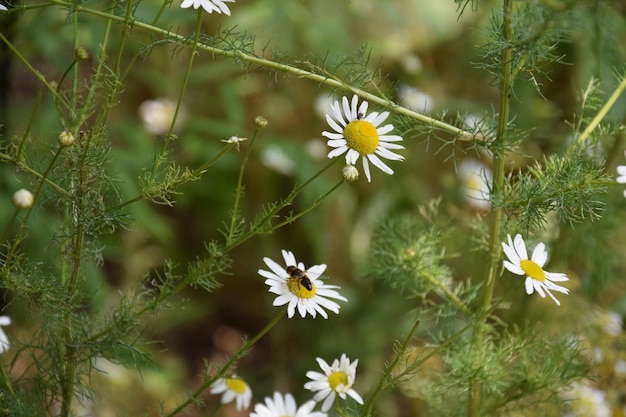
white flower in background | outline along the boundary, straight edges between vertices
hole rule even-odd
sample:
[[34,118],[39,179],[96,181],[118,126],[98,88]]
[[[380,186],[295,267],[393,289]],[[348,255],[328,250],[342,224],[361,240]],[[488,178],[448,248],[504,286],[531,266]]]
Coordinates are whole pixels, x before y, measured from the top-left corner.
[[463,194],[467,202],[473,207],[479,210],[490,210],[490,190],[492,182],[492,173],[491,169],[479,161],[472,159],[465,159],[460,164],[457,172],[462,186]]
[[572,385],[569,390],[565,391],[562,396],[572,411],[565,414],[565,417],[611,417],[612,413],[610,405],[607,401],[605,392],[590,386],[588,384],[577,382]]
[[407,73],[413,75],[417,74],[423,70],[423,64],[421,58],[417,55],[412,53],[408,53],[403,55],[400,59],[400,64],[403,70]]
[[337,395],[345,401],[347,394],[360,404],[363,404],[363,400],[359,394],[352,388],[356,375],[356,370],[358,363],[358,359],[353,362],[343,353],[340,359],[335,359],[330,367],[321,357],[316,359],[323,373],[312,371],[307,372],[306,376],[313,381],[305,383],[304,388],[316,392],[313,401],[318,402],[324,399],[322,406],[322,411],[326,411],[330,409]]
[[295,161],[289,157],[287,153],[280,147],[276,145],[270,145],[263,148],[261,152],[260,159],[263,164],[268,167],[284,175],[291,176],[295,172],[296,166]]
[[332,106],[337,99],[334,95],[327,93],[320,93],[315,100],[313,107],[316,115],[322,119],[325,120],[328,109]]
[[16,208],[21,209],[26,209],[31,207],[34,202],[34,198],[33,194],[29,191],[25,189],[20,189],[13,194],[12,201]]
[[[139,107],[139,113],[145,129],[151,134],[156,135],[164,135],[168,133],[176,110],[176,103],[169,99],[165,98],[160,98],[152,100],[147,100],[141,103]],[[181,108],[178,115],[174,131],[178,130],[182,125],[186,119],[185,111]]]
[[329,151],[328,158],[333,158],[345,154],[346,163],[353,166],[361,156],[364,171],[369,183],[371,179],[369,161],[385,173],[390,175],[394,173],[379,157],[391,160],[404,160],[404,157],[391,151],[405,148],[401,145],[395,143],[403,140],[400,136],[386,134],[393,129],[393,125],[389,124],[379,127],[389,116],[389,112],[372,112],[367,116],[368,102],[364,101],[358,106],[358,96],[354,95],[351,102],[344,96],[341,103],[336,100],[330,107],[330,114],[326,114],[326,120],[334,132],[322,132],[323,136],[329,139],[326,144],[334,150]]
[[524,241],[521,234],[517,234],[513,242],[510,235],[507,236],[508,240],[508,244],[502,243],[503,249],[508,259],[504,261],[504,267],[509,271],[518,275],[526,276],[525,287],[527,294],[531,294],[536,290],[541,297],[545,297],[546,293],[560,306],[560,302],[553,295],[550,291],[557,291],[568,295],[570,291],[566,288],[556,284],[553,282],[561,282],[570,280],[565,274],[548,272],[543,269],[548,257],[544,243],[539,243],[535,248],[530,259],[528,257]]
[[615,337],[620,335],[622,333],[623,323],[622,316],[616,312],[604,311],[600,311],[596,316],[595,322],[607,335]]
[[8,8],[5,6],[1,4],[0,5],[0,11],[8,11]]
[[11,324],[11,319],[7,316],[0,316],[0,354],[1,354],[9,350],[10,346],[8,338],[4,332],[2,328],[2,326],[6,326]]
[[265,399],[265,404],[256,404],[254,408],[254,412],[250,413],[250,417],[327,417],[327,413],[312,411],[315,406],[315,402],[311,400],[304,403],[301,407],[297,407],[294,397],[288,393],[283,396],[280,392],[275,392],[273,398],[267,397]]
[[319,278],[326,269],[326,264],[316,265],[306,270],[303,263],[298,263],[292,252],[281,250],[285,264],[284,267],[267,257],[263,259],[271,271],[258,270],[259,274],[268,279],[264,282],[270,286],[269,292],[279,295],[272,304],[278,306],[288,304],[288,317],[293,318],[296,308],[303,319],[308,312],[314,319],[318,313],[325,318],[329,317],[324,309],[339,313],[340,306],[329,298],[346,301],[347,299],[334,290],[337,286],[323,284]]
[[[621,166],[617,166],[617,174],[618,172],[617,182],[622,184],[626,184],[626,165],[619,165]],[[626,199],[626,190],[624,190],[624,196]],[[626,150],[625,152],[625,157],[626,155]]]
[[232,378],[219,378],[212,384],[210,392],[213,394],[218,394],[223,393],[221,400],[221,404],[226,404],[236,400],[236,409],[241,410],[249,408],[252,397],[252,393],[250,388],[246,382],[240,378],[234,377]]
[[405,84],[400,84],[398,88],[398,102],[402,106],[421,113],[428,114],[434,109],[434,100],[430,95],[416,88]]
[[225,3],[228,2],[235,2],[235,0],[183,0],[183,1],[180,7],[183,8],[188,8],[192,6],[195,10],[201,7],[209,13],[211,13],[214,11],[218,13],[223,13],[229,16],[232,15],[228,7]]

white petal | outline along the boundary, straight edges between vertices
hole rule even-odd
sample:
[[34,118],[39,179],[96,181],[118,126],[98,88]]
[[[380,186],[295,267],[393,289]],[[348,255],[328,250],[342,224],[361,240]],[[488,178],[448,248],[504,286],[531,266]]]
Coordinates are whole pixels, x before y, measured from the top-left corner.
[[541,267],[543,267],[544,266],[547,259],[548,254],[545,250],[545,244],[543,243],[539,243],[535,248],[531,256],[531,260],[537,264]]
[[368,182],[371,182],[371,178],[369,164],[367,158],[363,157],[362,159],[363,169],[366,175],[366,177],[368,180]]
[[525,281],[525,289],[527,294],[529,295],[533,294],[534,290],[534,281],[532,278],[528,277],[527,277]]
[[393,128],[394,128],[392,124],[387,124],[387,125],[377,128],[377,130],[378,134],[382,136],[383,135],[393,130]]
[[519,265],[516,265],[512,263],[505,260],[504,263],[504,267],[509,271],[517,275],[525,275],[525,273]]
[[529,258],[528,257],[525,245],[523,238],[521,234],[517,234],[514,239],[514,245],[515,249],[521,260],[526,260]]
[[331,128],[332,128],[338,133],[342,133],[344,128],[340,127],[327,113],[326,118],[327,122]]
[[349,151],[348,150],[347,146],[343,146],[341,147],[335,148],[335,149],[330,152],[329,151],[328,158],[333,158],[341,155],[347,151]]
[[374,154],[370,154],[366,156],[374,165],[387,174],[391,175],[395,172],[383,162]]
[[375,127],[378,127],[378,125],[386,120],[390,113],[387,111],[385,111],[377,116],[377,117],[370,121]]
[[358,159],[360,155],[356,150],[352,149],[348,149],[348,151],[346,155],[346,163],[350,165],[354,165]]
[[379,146],[375,153],[386,159],[400,161],[405,159],[404,156],[396,154],[386,149]]

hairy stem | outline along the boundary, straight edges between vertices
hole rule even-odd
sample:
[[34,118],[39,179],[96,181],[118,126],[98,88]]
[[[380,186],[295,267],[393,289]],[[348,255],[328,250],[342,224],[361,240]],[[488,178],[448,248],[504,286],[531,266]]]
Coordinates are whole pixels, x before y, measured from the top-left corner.
[[[491,304],[496,277],[499,270],[501,224],[504,210],[499,206],[491,214],[489,225],[489,260],[481,303],[481,311],[487,311]],[[508,46],[502,50],[502,68],[500,90],[500,108],[496,138],[496,149],[502,149],[506,139],[510,107],[510,92],[513,81],[512,76],[512,48]],[[504,180],[504,154],[500,151],[493,154],[494,165],[493,190],[494,195],[500,195]],[[479,413],[481,385],[475,380],[469,387],[468,417],[476,417]],[[511,19],[512,7],[512,0],[503,0],[503,21],[502,28],[504,41],[509,45],[512,38],[512,23]],[[486,317],[476,324],[472,342],[474,350],[482,348]]]

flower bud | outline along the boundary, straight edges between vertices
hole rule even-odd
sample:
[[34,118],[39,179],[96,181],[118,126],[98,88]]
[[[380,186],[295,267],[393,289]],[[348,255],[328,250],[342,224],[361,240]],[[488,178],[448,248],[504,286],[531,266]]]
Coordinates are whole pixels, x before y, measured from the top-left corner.
[[347,181],[352,182],[358,179],[359,175],[358,169],[353,165],[347,164],[342,170],[342,174],[343,178]]
[[31,192],[25,189],[20,189],[13,194],[12,200],[14,205],[19,209],[26,209],[31,207],[34,201],[34,197]]
[[255,125],[259,128],[263,128],[267,126],[268,122],[265,118],[261,116],[257,116],[254,121]]
[[63,147],[67,147],[72,146],[75,142],[75,138],[73,134],[67,131],[62,131],[64,132],[59,133],[58,137],[57,137],[59,145]]

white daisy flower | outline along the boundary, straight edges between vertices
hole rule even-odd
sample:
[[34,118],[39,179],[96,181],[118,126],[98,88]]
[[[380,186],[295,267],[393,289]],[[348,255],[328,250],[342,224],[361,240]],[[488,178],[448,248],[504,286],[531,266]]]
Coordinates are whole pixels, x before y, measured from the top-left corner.
[[326,264],[316,265],[306,270],[303,263],[298,263],[292,252],[282,250],[285,267],[266,257],[264,261],[271,271],[258,270],[259,274],[268,279],[264,282],[270,286],[269,292],[279,295],[273,302],[274,307],[288,304],[288,318],[294,317],[296,306],[300,315],[304,318],[307,312],[315,319],[317,312],[325,318],[329,318],[324,308],[338,314],[340,306],[329,298],[346,301],[347,299],[334,290],[337,286],[323,284],[319,278],[326,269]]
[[434,102],[432,96],[414,87],[404,84],[400,84],[398,88],[398,102],[404,107],[406,107],[412,110],[427,114],[431,113],[434,107]]
[[[625,184],[626,182],[626,165],[619,165],[621,166],[617,166],[617,171],[618,175],[617,180],[618,183]],[[624,196],[626,199],[626,189],[624,192]],[[626,155],[626,150],[625,152],[625,157]]]
[[329,139],[326,144],[334,150],[329,151],[328,158],[333,158],[346,153],[346,163],[353,166],[361,155],[364,171],[369,182],[371,182],[369,163],[370,162],[387,174],[391,175],[395,172],[383,162],[380,157],[390,160],[404,160],[404,157],[391,151],[405,148],[401,145],[395,143],[403,140],[399,135],[387,135],[393,128],[393,124],[388,124],[381,127],[378,126],[388,118],[390,112],[372,112],[367,116],[368,102],[364,101],[358,106],[358,96],[354,95],[351,102],[344,96],[341,104],[337,100],[330,107],[330,114],[326,114],[326,121],[335,132],[322,132],[322,135]]
[[[176,103],[168,98],[155,98],[157,99],[146,100],[141,103],[138,110],[143,125],[147,132],[153,135],[164,135],[168,133],[174,117],[176,109]],[[187,117],[185,107],[180,107],[176,122],[174,127],[174,131],[179,131],[182,125],[186,122]]]
[[235,0],[183,0],[180,8],[188,8],[192,6],[194,9],[198,9],[199,7],[203,7],[208,13],[212,13],[214,11],[218,13],[223,13],[229,16],[232,15],[228,7],[225,3],[228,2],[235,2]]
[[210,392],[213,394],[218,394],[223,393],[221,400],[221,404],[226,404],[236,400],[236,409],[241,410],[249,408],[252,396],[251,390],[247,383],[241,378],[234,377],[232,378],[218,378],[211,386]]
[[275,392],[273,398],[267,397],[265,399],[265,404],[256,404],[254,408],[254,412],[250,413],[250,417],[327,417],[327,414],[323,412],[314,412],[312,411],[315,406],[315,402],[311,400],[308,401],[298,408],[295,401],[294,397],[288,393],[283,396],[280,392]]
[[1,354],[9,350],[10,346],[8,338],[2,329],[2,326],[6,326],[11,324],[11,319],[7,316],[0,316],[0,354]]
[[504,267],[509,271],[515,274],[527,276],[525,283],[526,292],[530,295],[536,290],[541,297],[545,297],[546,292],[559,306],[560,302],[552,295],[551,291],[557,291],[566,294],[570,294],[568,289],[554,283],[557,282],[569,281],[568,277],[562,273],[551,273],[543,269],[548,257],[544,243],[539,243],[535,248],[530,259],[528,259],[527,252],[524,241],[521,234],[517,234],[512,242],[510,234],[508,237],[508,244],[502,243],[504,252],[509,260],[504,260]]
[[492,182],[492,170],[484,164],[474,159],[465,159],[459,164],[458,175],[461,181],[464,196],[467,202],[473,207],[479,210],[490,210],[490,190]]
[[363,400],[359,394],[352,388],[356,375],[356,370],[358,363],[358,359],[351,363],[348,357],[343,353],[341,358],[333,361],[332,366],[329,366],[321,357],[316,359],[323,373],[312,371],[307,372],[306,376],[312,380],[304,385],[304,388],[316,392],[313,400],[317,402],[325,399],[322,405],[322,411],[326,411],[330,409],[337,395],[345,400],[347,394],[360,404],[363,404]]
[[0,5],[0,10],[3,11],[8,11],[8,8],[5,6],[1,4]]

